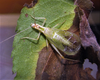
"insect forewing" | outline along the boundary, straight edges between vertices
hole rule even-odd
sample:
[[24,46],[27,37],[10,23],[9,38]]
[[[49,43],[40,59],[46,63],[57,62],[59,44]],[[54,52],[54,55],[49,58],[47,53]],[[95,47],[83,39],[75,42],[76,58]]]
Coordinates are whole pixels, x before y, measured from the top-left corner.
[[60,50],[68,55],[75,55],[79,50],[81,45],[80,44],[80,38],[75,34],[68,31],[61,30],[57,29],[51,29],[49,28],[45,30],[44,33],[47,38],[50,42],[51,43]]

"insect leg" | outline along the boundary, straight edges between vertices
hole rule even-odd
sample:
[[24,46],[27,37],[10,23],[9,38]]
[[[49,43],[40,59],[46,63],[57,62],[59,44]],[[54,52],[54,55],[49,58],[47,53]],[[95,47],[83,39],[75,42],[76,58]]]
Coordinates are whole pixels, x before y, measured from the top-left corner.
[[[34,40],[38,40],[40,36],[41,32],[39,32],[38,37],[35,39],[36,38],[24,37],[21,39],[25,39]],[[36,18],[31,15],[30,15],[32,18],[37,19],[44,19],[42,26],[44,26],[45,22],[46,22],[46,18],[42,17],[36,17]]]
[[42,26],[44,26],[45,22],[46,22],[46,18],[44,17],[37,17],[34,19],[44,19]]
[[57,52],[61,57],[61,58],[66,59],[64,57],[59,51],[52,43],[51,45]]
[[56,24],[56,25],[51,28],[53,28],[57,27],[57,26],[65,23],[65,20],[64,22]]
[[56,24],[56,25],[51,28],[54,28],[60,24]]
[[36,39],[35,38],[25,37],[24,37],[20,39],[25,39],[34,40],[38,40],[40,36],[41,32],[40,34],[40,31]]
[[34,17],[31,15],[30,15],[32,18],[37,19],[44,19],[42,26],[44,26],[45,22],[46,22],[46,18],[44,17]]
[[46,45],[48,48],[49,44],[49,43],[47,39],[46,40]]
[[76,60],[65,58],[59,51],[52,43],[51,45],[57,52],[61,57],[63,59],[67,59],[68,60],[80,62],[79,60]]

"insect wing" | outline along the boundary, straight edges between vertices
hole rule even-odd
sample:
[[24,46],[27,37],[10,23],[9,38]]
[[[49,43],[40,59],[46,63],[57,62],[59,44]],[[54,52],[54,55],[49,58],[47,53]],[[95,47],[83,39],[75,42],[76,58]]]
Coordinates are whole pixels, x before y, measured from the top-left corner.
[[[53,31],[52,37],[51,36],[47,37],[51,44],[53,44],[54,46],[57,47],[58,49],[67,54],[67,55],[75,55],[79,50],[81,45],[80,45],[80,38],[77,35],[68,31],[63,31],[63,30],[53,29],[52,31]],[[53,30],[54,30],[54,31]]]

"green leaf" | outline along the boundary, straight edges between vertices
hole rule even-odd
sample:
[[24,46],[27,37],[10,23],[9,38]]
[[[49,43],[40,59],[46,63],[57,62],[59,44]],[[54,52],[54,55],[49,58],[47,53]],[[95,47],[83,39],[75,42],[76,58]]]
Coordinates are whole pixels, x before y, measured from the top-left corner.
[[[17,72],[17,74],[15,78],[15,80],[20,80],[18,79],[24,80],[22,79],[30,80],[34,80],[36,75],[35,76],[36,70],[35,72],[37,65],[37,61],[39,57],[39,54],[38,54],[46,45],[45,38],[43,34],[40,37],[39,41],[30,41],[25,39],[23,40],[20,38],[26,37],[37,38],[38,32],[37,30],[31,28],[30,24],[35,22],[41,25],[43,25],[42,24],[44,20],[39,20],[41,19],[35,20],[30,16],[34,16],[33,13],[34,11],[35,17],[44,17],[46,18],[46,22],[44,26],[47,27],[52,27],[58,24],[57,28],[65,30],[69,29],[73,22],[74,17],[75,15],[74,10],[76,6],[74,4],[71,0],[38,0],[38,3],[32,8],[30,8],[24,7],[21,12],[20,16],[18,20],[16,30],[19,34],[16,35],[14,39],[13,46],[14,48],[12,52],[13,62],[13,71],[14,73]],[[28,29],[26,31],[26,28],[30,28]]]

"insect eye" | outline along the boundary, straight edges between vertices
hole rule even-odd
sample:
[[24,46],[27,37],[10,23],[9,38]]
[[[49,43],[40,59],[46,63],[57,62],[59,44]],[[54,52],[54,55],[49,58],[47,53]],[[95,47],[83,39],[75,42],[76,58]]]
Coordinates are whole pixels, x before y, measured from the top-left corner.
[[31,27],[34,27],[35,25],[36,24],[32,24],[31,22]]
[[38,26],[37,24],[37,28],[40,28],[39,24]]

